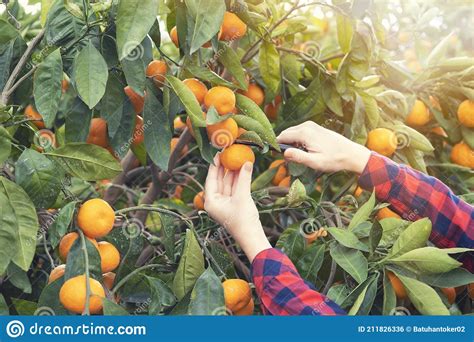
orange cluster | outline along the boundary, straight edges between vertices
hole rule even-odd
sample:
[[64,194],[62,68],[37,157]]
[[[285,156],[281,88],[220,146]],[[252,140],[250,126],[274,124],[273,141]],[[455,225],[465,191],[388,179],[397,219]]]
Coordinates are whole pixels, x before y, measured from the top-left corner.
[[[87,238],[97,250],[101,261],[101,270],[103,274],[102,280],[107,289],[111,289],[115,279],[115,273],[112,272],[119,266],[121,259],[120,253],[116,247],[110,242],[104,241],[97,242],[96,239],[105,237],[112,229],[115,221],[115,213],[108,203],[100,199],[92,199],[87,201],[80,207],[77,217],[77,224]],[[76,313],[81,313],[84,311],[86,299],[86,279],[85,275],[79,275],[65,281],[60,290],[60,300],[63,306],[70,311]],[[105,296],[104,289],[98,280],[90,278],[89,283],[91,291],[91,296],[89,299],[89,308],[91,313],[99,313],[102,309],[102,300]],[[71,232],[63,236],[59,244],[59,255],[62,261],[66,262],[72,246],[80,236],[77,232]],[[50,274],[49,283],[50,283],[64,276],[66,269],[66,265],[62,264],[53,269]]]

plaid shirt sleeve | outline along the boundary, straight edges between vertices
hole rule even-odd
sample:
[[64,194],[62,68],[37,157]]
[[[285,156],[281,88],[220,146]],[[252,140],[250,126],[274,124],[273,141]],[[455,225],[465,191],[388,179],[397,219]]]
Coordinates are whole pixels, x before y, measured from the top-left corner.
[[293,264],[287,256],[278,249],[272,248],[260,252],[255,258],[252,264],[252,276],[256,291],[261,300],[263,305],[264,314],[275,315],[344,315],[345,313],[339,306],[315,290],[301,278]]
[[[450,248],[455,247],[474,248],[474,207],[468,204],[455,195],[447,186],[437,179],[412,169],[407,166],[398,164],[376,153],[372,153],[368,163],[359,180],[359,185],[366,190],[375,189],[377,200],[389,203],[391,208],[406,220],[414,221],[426,217],[430,219],[433,226],[430,241],[440,248]],[[464,266],[471,272],[474,272],[474,258],[472,253],[467,253],[459,259],[464,262]]]

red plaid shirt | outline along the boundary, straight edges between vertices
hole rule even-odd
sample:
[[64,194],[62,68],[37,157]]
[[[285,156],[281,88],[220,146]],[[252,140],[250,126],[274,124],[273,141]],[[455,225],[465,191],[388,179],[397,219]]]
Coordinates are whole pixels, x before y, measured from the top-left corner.
[[[433,227],[430,239],[432,243],[441,248],[461,247],[474,248],[474,208],[453,194],[449,188],[437,179],[414,170],[406,166],[397,164],[389,159],[373,152],[368,163],[359,180],[359,185],[366,190],[374,189],[378,200],[389,203],[391,208],[405,219],[414,221],[427,216],[431,220]],[[293,264],[285,254],[274,248],[261,251],[255,258],[252,264],[252,276],[256,291],[261,300],[264,313],[274,315],[330,315],[345,314],[343,310],[336,304],[315,290],[301,278]],[[472,252],[461,259],[467,269],[474,273],[474,264]]]

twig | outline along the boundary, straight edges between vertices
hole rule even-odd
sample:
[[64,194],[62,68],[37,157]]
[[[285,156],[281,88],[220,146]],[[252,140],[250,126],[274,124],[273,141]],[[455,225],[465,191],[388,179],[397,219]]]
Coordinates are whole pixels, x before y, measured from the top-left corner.
[[82,230],[78,230],[81,238],[81,248],[84,254],[85,269],[86,285],[86,300],[85,307],[83,313],[83,315],[90,315],[90,299],[91,291],[90,282],[89,261],[87,247],[85,238],[83,233]]
[[33,51],[43,38],[45,33],[45,29],[42,29],[39,33],[31,42],[15,67],[7,81],[4,86],[3,91],[0,98],[0,105],[6,106],[10,97],[9,92],[10,88],[14,85],[16,79],[25,65],[28,59]]

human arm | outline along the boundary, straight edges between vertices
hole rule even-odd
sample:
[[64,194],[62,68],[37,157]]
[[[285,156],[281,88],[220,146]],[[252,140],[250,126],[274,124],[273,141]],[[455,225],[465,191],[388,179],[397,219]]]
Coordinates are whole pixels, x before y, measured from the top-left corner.
[[[375,190],[376,197],[380,201],[390,203],[392,209],[405,219],[413,221],[423,217],[428,217],[431,221],[433,226],[430,240],[440,248],[459,247],[474,248],[474,208],[453,194],[451,190],[440,181],[404,165],[400,165],[334,132],[324,128],[313,122],[307,122],[301,125],[285,130],[278,138],[278,142],[305,146],[308,152],[297,149],[288,149],[285,153],[285,159],[303,164],[320,171],[331,172],[345,170],[360,174],[359,185],[367,190]],[[465,258],[465,267],[474,272],[474,263],[471,257]]]
[[258,211],[252,199],[250,192],[252,169],[252,163],[246,163],[239,172],[225,171],[220,165],[218,155],[210,167],[207,175],[205,190],[205,208],[211,217],[218,222],[231,234],[247,256],[252,264],[252,278],[258,295],[262,301],[265,313],[275,315],[332,315],[345,313],[336,304],[310,287],[301,277],[288,257],[279,250],[272,248],[265,235],[260,221]]

